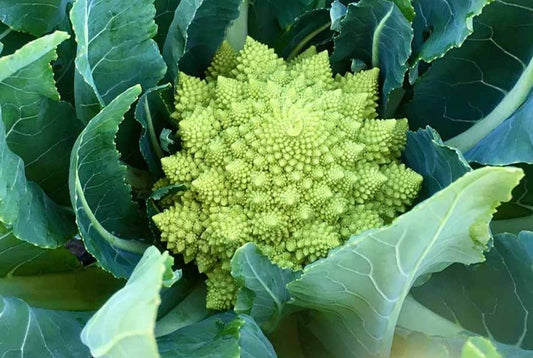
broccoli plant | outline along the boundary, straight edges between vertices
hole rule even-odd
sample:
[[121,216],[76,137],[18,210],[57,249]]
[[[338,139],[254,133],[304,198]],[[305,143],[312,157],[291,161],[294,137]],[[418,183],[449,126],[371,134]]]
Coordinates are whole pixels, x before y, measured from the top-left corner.
[[0,0],[0,356],[59,358],[149,358],[224,357],[289,358],[336,357],[388,358],[411,357],[476,358],[530,357],[533,350],[533,290],[533,131],[533,0],[53,0]]

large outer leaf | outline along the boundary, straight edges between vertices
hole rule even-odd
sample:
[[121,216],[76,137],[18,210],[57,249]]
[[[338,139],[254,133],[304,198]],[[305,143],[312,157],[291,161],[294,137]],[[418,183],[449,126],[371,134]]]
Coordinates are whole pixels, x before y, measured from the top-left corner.
[[119,0],[109,1],[87,0],[77,0],[71,11],[71,19],[78,44],[78,52],[76,60],[76,80],[75,84],[76,110],[79,118],[86,122],[98,113],[98,111],[131,86],[139,84],[145,89],[153,87],[164,76],[166,68],[156,43],[152,39],[158,30],[154,21],[155,9],[153,1],[137,0]]
[[[523,232],[517,237],[510,234],[503,234],[495,236],[494,247],[486,254],[487,262],[470,267],[458,264],[453,265],[442,272],[436,274],[425,284],[412,290],[412,294],[416,300],[436,313],[468,330],[488,337],[499,342],[533,350],[533,333],[529,328],[533,323],[530,313],[533,309],[533,292],[531,288],[533,277],[533,232]],[[410,320],[417,320],[415,316]]]
[[[156,323],[155,332],[156,337],[164,336],[190,325],[194,324],[202,320],[212,313],[206,307],[206,297],[207,289],[203,279],[197,280],[196,284],[191,288],[190,274],[185,273],[181,279],[169,289],[161,291],[161,306],[159,307],[158,318]],[[162,315],[159,313],[166,307],[173,307]]]
[[232,313],[227,312],[212,316],[202,321],[179,330],[169,335],[158,338],[159,350],[163,358],[187,358],[191,357],[200,358],[275,358],[276,356],[272,346],[263,334],[253,319],[245,315],[236,316]]
[[119,155],[115,147],[114,138],[124,114],[142,91],[140,86],[134,86],[121,94],[92,119],[77,139],[72,152],[69,185],[72,204],[75,210],[78,227],[87,249],[98,261],[102,267],[119,277],[128,277],[139,260],[147,245],[139,241],[147,232],[147,222],[140,216],[138,206],[131,201],[131,188],[125,183],[126,169],[119,161]]
[[87,357],[89,353],[86,347],[80,342],[79,335],[83,326],[89,317],[90,313],[46,310],[33,308],[20,299],[11,297],[5,298],[0,296],[0,356],[5,357],[28,357],[51,358],[70,358]]
[[407,144],[403,154],[404,162],[412,169],[423,176],[422,188],[418,198],[425,199],[447,186],[467,172],[472,170],[462,155],[457,149],[444,145],[438,133],[429,126],[425,129],[421,129],[416,132],[407,132]]
[[325,9],[310,10],[294,20],[296,21],[276,40],[274,48],[279,55],[289,60],[293,58],[308,47],[312,45],[316,46],[325,44],[331,41],[333,33],[330,27],[331,23],[329,11]]
[[252,243],[248,243],[237,250],[234,255],[231,261],[231,272],[236,281],[241,287],[238,292],[235,308],[235,313],[242,313],[250,315],[259,324],[263,330],[267,332],[271,331],[275,328],[282,317],[284,307],[290,298],[286,285],[298,277],[300,274],[289,269],[282,269],[273,263],[265,256],[264,256],[256,245]]
[[10,230],[17,238],[42,247],[53,248],[60,246],[74,235],[75,229],[71,219],[71,215],[48,198],[41,188],[34,183],[26,180],[23,161],[8,148],[6,141],[4,123],[2,119],[2,110],[0,106],[0,183],[0,224]]
[[465,157],[470,161],[486,164],[495,165],[506,165],[518,163],[526,163],[533,164],[533,90],[525,103],[510,117],[477,143],[476,145],[465,153]]
[[0,0],[0,21],[8,25],[14,30],[26,32],[36,36],[40,36],[50,31],[56,26],[63,21],[66,15],[66,10],[67,4],[72,0],[33,0],[29,1],[13,0]]
[[320,1],[312,0],[295,0],[291,1],[281,0],[252,0],[250,4],[248,24],[248,29],[249,35],[255,39],[272,47],[275,45],[278,39],[295,21],[298,18],[308,11],[316,8]]
[[59,101],[59,95],[56,89],[50,62],[56,58],[55,48],[69,36],[63,32],[56,32],[29,43],[11,55],[0,58],[0,103],[3,113],[3,121],[7,129],[7,141],[10,149],[24,160],[27,178],[36,182],[55,200],[61,204],[68,203],[66,180],[68,173],[69,154],[76,137],[81,129],[81,124],[75,117],[71,104]]
[[114,278],[94,265],[84,268],[76,257],[63,247],[53,250],[40,248],[19,240],[8,230],[0,224],[0,296],[14,296],[22,299],[32,306],[49,309],[70,310],[95,310],[110,297],[113,292],[123,285],[122,281]]
[[[413,4],[416,14],[413,23],[414,32],[413,49],[416,60],[421,59],[427,62],[430,62],[437,58],[442,57],[449,50],[454,47],[460,47],[463,42],[473,31],[472,21],[474,17],[480,14],[484,6],[494,0],[414,0]],[[427,39],[423,39],[426,32],[428,35]]]
[[355,59],[362,60],[370,67],[379,67],[383,81],[383,109],[387,105],[391,91],[402,86],[407,66],[407,61],[411,51],[411,41],[413,37],[413,31],[408,20],[403,15],[394,2],[383,0],[363,0],[358,3],[348,4],[348,10],[344,18],[340,23],[340,33],[335,39],[335,49],[331,58],[332,62]]
[[0,22],[0,39],[4,47],[0,53],[4,55],[8,55],[13,53],[20,48],[25,44],[35,39],[35,37],[24,33],[15,31],[11,29],[6,25]]
[[175,10],[179,4],[180,0],[155,0],[155,4],[156,11],[155,20],[158,27],[157,33],[154,38],[154,39],[158,44],[161,51],[162,51],[168,32],[171,23],[174,17]]
[[[460,48],[449,51],[445,57],[434,62],[429,70],[415,83],[413,100],[406,107],[407,115],[414,126],[432,125],[445,139],[455,137],[446,144],[457,147],[464,152],[472,147],[516,111],[526,99],[533,85],[533,28],[531,24],[531,15],[533,11],[533,0],[512,0],[506,1],[496,0],[483,10],[482,14],[474,19],[474,32]],[[516,35],[520,28],[520,36]]]
[[454,262],[469,264],[484,260],[482,252],[486,247],[489,237],[488,223],[495,208],[502,201],[509,200],[511,191],[523,174],[518,168],[492,168],[488,167],[467,173],[452,184],[397,219],[388,227],[370,231],[351,238],[346,244],[330,253],[327,258],[307,266],[301,278],[287,285],[296,305],[318,310],[319,332],[316,336],[337,356],[343,356],[338,352],[348,352],[352,355],[387,357],[390,351],[394,329],[403,302],[414,282],[420,277],[443,269]]
[[518,165],[524,170],[525,175],[518,186],[512,191],[513,199],[509,202],[504,204],[499,208],[494,220],[492,221],[491,226],[493,232],[498,233],[507,232],[517,234],[523,230],[533,231],[533,165]]
[[212,57],[224,38],[226,29],[239,15],[238,10],[242,0],[181,0],[175,12],[174,18],[170,26],[164,46],[164,56],[168,66],[167,78],[176,83],[178,70],[183,71],[191,75],[202,76],[211,61]]
[[157,309],[160,303],[159,293],[163,285],[170,286],[180,277],[172,271],[173,258],[169,256],[167,251],[161,254],[153,245],[144,254],[125,286],[113,296],[109,300],[89,321],[81,333],[82,342],[90,347],[91,353],[95,358],[102,357],[124,358],[137,357],[150,358],[159,356],[154,332]]

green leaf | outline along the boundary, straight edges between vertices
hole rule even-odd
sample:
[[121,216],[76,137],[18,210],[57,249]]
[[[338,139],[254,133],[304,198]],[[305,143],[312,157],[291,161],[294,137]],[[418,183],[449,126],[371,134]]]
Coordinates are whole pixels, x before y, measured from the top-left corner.
[[446,338],[435,336],[430,336],[421,332],[405,330],[400,327],[395,330],[394,339],[392,348],[390,358],[403,358],[420,357],[443,358],[451,358],[460,356],[461,346],[465,339],[447,340]]
[[276,354],[271,344],[264,335],[260,328],[250,316],[244,315],[239,315],[242,324],[239,333],[239,344],[241,353],[240,358],[276,358]]
[[398,7],[406,18],[407,20],[411,22],[415,17],[415,10],[412,3],[413,0],[392,0]]
[[11,231],[13,235],[19,239],[42,247],[53,248],[58,247],[74,236],[75,229],[69,213],[49,199],[40,187],[34,183],[26,180],[23,160],[10,150],[6,142],[4,122],[2,116],[2,107],[0,107],[0,181],[2,185],[0,189],[0,223]]
[[521,170],[513,168],[495,168],[487,167],[467,173],[452,184],[398,218],[389,226],[380,229],[368,231],[352,238],[344,245],[332,251],[327,257],[307,266],[301,278],[287,285],[295,304],[318,311],[317,320],[320,324],[315,334],[334,355],[341,356],[338,352],[348,352],[352,355],[387,357],[390,351],[394,330],[403,302],[411,287],[419,277],[440,271],[453,262],[468,264],[484,260],[483,252],[490,237],[488,223],[495,208],[502,201],[509,200],[511,191],[523,175]]
[[17,31],[21,31],[29,33],[35,36],[40,36],[52,30],[56,26],[63,21],[66,15],[66,8],[70,0],[33,0],[29,2],[17,0],[0,0],[0,21]]
[[115,147],[114,138],[124,114],[142,91],[140,86],[134,86],[120,95],[91,120],[77,139],[72,152],[69,183],[71,199],[75,211],[78,227],[87,249],[98,261],[103,268],[118,277],[128,277],[147,246],[142,240],[148,236],[146,220],[141,217],[138,205],[131,201],[131,187],[125,183],[126,167],[119,163],[119,154]]
[[461,358],[503,358],[498,352],[496,348],[488,339],[480,337],[474,337],[469,339],[463,348]]
[[168,287],[181,277],[181,273],[172,271],[173,258],[169,256],[168,252],[161,253],[153,246],[147,249],[125,286],[111,297],[107,303],[91,318],[81,333],[81,339],[90,349],[93,357],[131,357],[135,356],[144,358],[159,357],[154,332],[157,309],[160,303],[160,297],[159,293],[163,285]]
[[154,21],[156,10],[152,1],[133,0],[98,1],[93,0],[76,0],[70,14],[78,45],[78,51],[76,59],[76,79],[75,83],[76,109],[78,116],[82,121],[87,122],[102,108],[127,89],[136,84],[140,84],[145,89],[154,87],[165,74],[166,67],[156,44],[152,39],[157,31],[157,26]]
[[291,1],[279,0],[255,0],[250,2],[249,11],[248,32],[250,36],[259,41],[272,47],[274,47],[280,36],[292,26],[298,18],[302,16],[308,11],[315,9],[320,2],[315,0],[295,0]]
[[89,319],[90,313],[46,310],[31,307],[21,299],[13,297],[0,297],[0,310],[2,318],[0,322],[0,331],[2,335],[0,347],[0,356],[5,357],[28,357],[51,358],[74,357],[87,357],[89,352],[79,339],[79,335],[85,322]]
[[181,0],[155,0],[155,6],[156,10],[155,21],[158,27],[157,33],[154,38],[162,52],[164,45],[172,20],[173,20],[175,11]]
[[427,283],[412,290],[413,297],[420,303],[440,316],[459,325],[465,329],[505,344],[533,350],[533,333],[527,328],[533,323],[533,319],[529,314],[533,309],[533,293],[529,286],[533,278],[533,232],[523,232],[517,237],[510,234],[497,235],[494,240],[494,246],[486,255],[486,262],[472,266],[456,264],[433,276]]
[[238,292],[237,299],[234,310],[238,314],[248,314],[258,323],[265,332],[270,332],[276,327],[282,316],[285,303],[289,301],[290,297],[286,285],[297,278],[300,274],[289,269],[282,269],[273,263],[265,256],[264,256],[256,245],[252,243],[247,243],[235,252],[231,261],[231,272],[236,281],[241,287]]
[[[485,8],[482,14],[474,19],[474,32],[461,47],[450,51],[441,59],[434,61],[428,71],[415,82],[413,100],[404,108],[413,128],[429,125],[436,129],[445,140],[452,138],[445,144],[459,148],[463,153],[467,151],[509,117],[524,103],[533,87],[533,29],[530,25],[533,8],[533,0],[495,1]],[[521,29],[520,36],[516,36],[517,27]]]
[[411,41],[413,37],[413,31],[409,22],[393,2],[385,0],[363,0],[357,3],[348,4],[348,10],[344,18],[340,23],[340,30],[339,35],[335,37],[334,51],[331,58],[332,62],[348,61],[356,58],[365,62],[369,68],[379,67],[383,81],[382,96],[382,111],[386,109],[390,94],[393,90],[402,86],[405,73],[408,67],[407,61],[411,52]]
[[200,322],[181,329],[170,335],[158,338],[159,350],[162,358],[186,358],[190,357],[203,358],[229,358],[233,357],[252,358],[275,358],[276,356],[272,346],[252,319],[245,315],[236,316],[232,313],[227,312],[212,316]]
[[210,357],[236,357],[240,357],[240,351],[238,342],[239,334],[239,321],[237,321],[237,326],[231,324],[236,318],[234,314],[228,312],[212,316],[198,323],[183,328],[170,335],[158,338],[159,351],[162,358],[184,358],[193,356],[199,358]]
[[331,22],[328,9],[318,9],[309,11],[298,17],[295,21],[277,40],[275,44],[275,49],[278,54],[289,60],[293,58],[310,46],[317,46],[325,44],[332,40],[333,34],[330,28]]
[[[187,283],[181,287],[177,287],[178,293],[187,292],[183,297],[170,297],[165,301],[165,292],[161,292],[162,305],[166,303],[175,305],[172,309],[157,320],[155,330],[156,337],[165,336],[182,328],[198,322],[207,317],[211,313],[206,308],[206,298],[207,290],[204,280],[199,280],[190,291],[185,290],[191,283]],[[186,276],[173,286],[179,286],[184,281],[188,281]],[[171,302],[169,302],[170,299],[175,299]]]
[[94,265],[83,267],[75,256],[63,247],[53,250],[40,248],[17,239],[10,231],[0,224],[0,296],[14,296],[22,299],[29,304],[35,307],[64,310],[95,310],[110,297],[113,292],[123,285],[122,281],[114,278]]
[[413,56],[416,62],[421,59],[427,62],[431,62],[436,59],[441,57],[452,48],[461,46],[465,40],[473,31],[473,18],[481,13],[484,7],[494,0],[413,0],[414,10],[416,14],[413,21],[414,36],[413,43]]
[[457,149],[444,145],[440,137],[436,131],[430,127],[426,127],[426,129],[421,129],[416,132],[407,132],[407,144],[403,154],[404,163],[410,168],[423,176],[422,188],[418,199],[425,199],[449,185],[463,175],[472,170],[462,155]]
[[214,54],[224,39],[226,28],[238,17],[241,0],[228,0],[224,1],[214,0],[181,0],[177,8],[165,42],[163,54],[168,67],[167,78],[173,82],[177,82],[178,71],[182,71],[188,74],[201,77],[209,65]]
[[35,37],[24,33],[15,31],[10,28],[6,25],[0,22],[0,39],[4,46],[3,51],[0,51],[3,55],[8,55],[13,53],[24,45],[31,41],[35,39]]
[[52,63],[56,85],[62,99],[70,103],[75,103],[74,83],[75,69],[75,61],[77,49],[77,44],[73,30],[69,18],[65,17],[64,21],[60,23],[57,27],[58,30],[66,32],[70,35],[70,38],[60,44],[57,49],[58,59]]
[[52,199],[63,205],[68,203],[66,180],[68,173],[69,154],[76,137],[81,130],[81,123],[77,120],[70,104],[59,101],[59,95],[56,89],[50,62],[57,58],[55,48],[69,37],[65,32],[56,32],[29,43],[11,55],[0,58],[0,100],[9,148],[24,161],[27,177],[41,186]]
[[533,115],[533,91],[522,106],[512,115],[481,140],[472,148],[465,153],[465,157],[470,161],[484,164],[495,165],[506,165],[518,163],[526,163],[533,164],[533,130]]
[[[517,166],[524,170],[525,174],[518,186],[512,191],[513,199],[507,203],[503,204],[498,210],[498,212],[495,216],[496,221],[492,222],[494,223],[516,218],[526,218],[533,215],[533,165],[527,165],[521,164]],[[517,226],[517,231],[506,231],[518,234],[521,230],[530,230],[524,226],[523,227]]]
[[[523,358],[529,357],[531,352],[519,349],[515,347],[498,344],[486,338],[479,336],[470,336],[466,333],[462,333],[451,337],[431,336],[420,332],[407,330],[400,327],[396,329],[393,348],[390,358],[403,358],[420,357],[443,358],[503,358],[499,352],[505,352],[504,357]],[[425,318],[425,316],[421,316],[419,319]]]
[[150,89],[140,97],[135,110],[135,118],[141,125],[143,129],[142,134],[139,140],[139,144],[141,152],[149,167],[151,172],[160,177],[164,176],[161,169],[160,159],[166,155],[161,147],[159,140],[159,136],[162,131],[168,124],[168,119],[172,111],[167,102],[163,97],[171,94],[171,88],[170,83]]

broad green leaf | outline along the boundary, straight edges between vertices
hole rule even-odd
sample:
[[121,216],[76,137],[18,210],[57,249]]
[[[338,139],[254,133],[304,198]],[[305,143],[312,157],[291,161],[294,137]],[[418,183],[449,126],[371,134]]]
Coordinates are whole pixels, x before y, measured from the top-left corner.
[[264,335],[261,329],[251,317],[246,315],[239,315],[239,318],[241,325],[239,333],[240,358],[276,358],[276,354],[271,344]]
[[398,7],[406,18],[408,20],[411,22],[415,17],[415,10],[412,3],[413,0],[392,0]]
[[155,0],[154,4],[156,9],[155,21],[158,27],[157,32],[154,38],[162,52],[164,45],[172,20],[173,20],[175,11],[181,0]]
[[[451,139],[446,144],[466,152],[508,118],[525,102],[533,86],[533,29],[530,25],[533,11],[533,0],[510,0],[508,1],[495,1],[485,8],[482,14],[474,19],[474,33],[469,36],[461,47],[450,51],[441,59],[436,60],[425,74],[417,80],[414,86],[414,96],[404,109],[414,128],[429,125],[436,129],[445,140]],[[517,37],[517,28],[522,29]]]
[[60,204],[68,204],[66,180],[68,173],[69,154],[75,140],[81,129],[81,123],[76,119],[72,105],[59,100],[50,63],[57,58],[55,48],[69,37],[65,32],[55,32],[27,44],[13,54],[0,58],[0,101],[9,149],[23,159],[27,177],[41,186],[50,197]]
[[0,40],[4,46],[3,51],[0,51],[0,53],[4,55],[8,55],[13,53],[27,43],[35,39],[35,37],[21,32],[15,31],[10,28],[6,25],[0,22]]
[[98,261],[103,268],[118,277],[128,277],[148,246],[141,241],[148,236],[146,221],[141,217],[137,204],[131,201],[131,187],[125,183],[126,167],[119,162],[119,154],[115,147],[114,138],[124,114],[138,97],[141,91],[140,86],[134,86],[117,97],[89,122],[78,138],[74,146],[71,157],[69,186],[72,204],[75,210],[77,224],[87,249]]
[[[527,217],[533,215],[533,165],[527,165],[521,164],[517,166],[523,169],[525,174],[518,186],[512,191],[513,199],[507,203],[505,203],[498,209],[498,213],[494,216],[497,221],[502,221],[510,219]],[[533,231],[533,229],[529,229],[525,227],[520,228],[518,225],[518,231],[509,231],[517,234],[520,231],[525,230],[529,230]],[[533,222],[529,225],[533,224]]]
[[165,336],[182,328],[198,322],[207,317],[211,312],[206,307],[206,298],[207,290],[204,280],[198,280],[191,290],[186,289],[191,285],[189,281],[182,285],[182,282],[188,281],[188,277],[183,277],[180,281],[173,285],[170,290],[176,289],[177,293],[181,296],[183,292],[187,292],[184,297],[176,297],[173,295],[166,296],[164,291],[161,292],[161,297],[162,303],[159,309],[161,312],[161,307],[165,304],[175,306],[156,321],[155,331],[156,337]]
[[170,335],[158,338],[159,350],[162,358],[186,358],[190,357],[203,358],[275,358],[276,356],[272,346],[252,319],[245,315],[236,316],[232,313],[227,312],[212,316],[200,322],[183,328]]
[[33,182],[26,180],[24,164],[20,157],[13,153],[8,146],[6,140],[4,122],[2,116],[2,109],[0,105],[0,183],[0,224],[12,232],[15,237],[19,239],[41,247],[52,248],[58,247],[74,236],[75,232],[75,226],[72,222],[72,217],[66,210],[60,207],[47,197],[41,188]]
[[14,30],[29,33],[35,36],[40,36],[52,30],[57,25],[62,22],[66,15],[66,8],[70,0],[34,0],[30,1],[10,0],[0,0],[0,21],[4,23]]
[[484,164],[495,165],[506,165],[518,163],[526,163],[533,164],[533,115],[533,91],[522,106],[512,115],[481,140],[472,148],[465,153],[465,157],[470,161]]
[[422,60],[429,62],[441,57],[450,49],[456,47],[460,47],[464,41],[473,31],[473,18],[481,13],[484,7],[494,0],[413,0],[414,10],[416,14],[413,21],[414,36],[413,43],[413,54],[415,61]]
[[70,38],[60,44],[57,49],[58,58],[52,64],[57,88],[62,100],[66,101],[73,104],[75,103],[74,97],[75,97],[74,89],[75,63],[77,48],[77,44],[70,20],[67,16],[57,27],[58,30],[66,32],[70,35]]
[[459,357],[460,355],[461,344],[463,343],[464,339],[449,342],[446,338],[440,337],[430,336],[420,332],[405,330],[400,327],[396,329],[392,348],[390,358],[410,358],[414,357],[449,358]]
[[110,297],[112,293],[122,286],[123,282],[114,278],[94,265],[85,268],[81,265],[76,257],[63,247],[55,249],[43,249],[17,239],[12,232],[0,224],[0,295],[5,297],[12,296],[20,298],[34,307],[64,310],[95,310]]
[[533,350],[533,333],[528,329],[533,323],[533,319],[529,313],[533,310],[533,292],[530,284],[533,279],[533,232],[521,232],[518,237],[510,234],[497,235],[494,240],[494,246],[486,255],[486,262],[472,266],[456,264],[435,275],[423,285],[412,290],[412,295],[417,301],[437,314],[469,331],[488,337],[498,342],[523,348]]
[[430,127],[426,127],[426,129],[421,129],[416,132],[407,132],[407,144],[403,154],[403,158],[406,165],[418,173],[423,176],[422,188],[418,198],[425,199],[447,186],[466,173],[472,170],[462,155],[457,149],[444,145],[438,133]]
[[181,0],[175,12],[174,17],[169,29],[163,52],[168,68],[167,78],[173,82],[177,82],[178,71],[182,71],[190,75],[202,76],[211,61],[212,57],[224,39],[226,30],[239,14],[238,10],[242,0],[228,0],[224,1],[214,0]]
[[326,8],[308,11],[294,20],[296,21],[276,40],[274,48],[279,55],[289,60],[293,58],[308,47],[323,45],[332,41],[333,33],[330,29],[331,22],[329,12]]
[[488,339],[480,337],[474,337],[469,339],[463,348],[461,358],[502,358],[502,354],[498,353],[497,349]]
[[231,261],[231,272],[236,281],[241,287],[238,292],[234,311],[239,314],[248,314],[259,324],[264,331],[269,332],[275,328],[282,317],[284,307],[290,298],[286,285],[298,277],[300,274],[289,269],[283,269],[273,263],[265,256],[264,256],[256,245],[252,243],[247,243],[235,252]]
[[404,75],[408,67],[407,61],[411,52],[411,41],[413,37],[413,31],[409,22],[393,2],[385,0],[363,0],[357,3],[352,3],[348,5],[347,13],[340,23],[340,30],[339,35],[335,37],[334,51],[331,58],[333,63],[355,59],[364,61],[369,68],[379,67],[383,83],[382,94],[382,111],[386,109],[391,91],[403,85]]
[[154,87],[165,74],[166,67],[156,44],[152,39],[157,31],[157,26],[154,21],[156,10],[152,1],[132,0],[99,1],[95,0],[77,0],[72,9],[70,15],[78,46],[76,61],[76,79],[75,83],[76,109],[78,116],[82,121],[87,122],[98,113],[100,109],[108,104],[115,98],[127,89],[136,84],[140,84],[145,89]]
[[81,333],[81,339],[90,349],[93,357],[109,357],[118,358],[141,357],[146,358],[159,357],[154,331],[158,307],[160,303],[160,297],[159,293],[163,285],[170,286],[180,278],[180,273],[172,271],[173,258],[169,256],[168,252],[161,253],[153,246],[147,249],[124,287],[112,296],[109,300],[89,321]]
[[[389,358],[410,358],[414,357],[449,358],[500,358],[504,357],[521,358],[525,358],[530,356],[530,352],[510,346],[501,345],[480,336],[470,336],[465,333],[450,337],[432,336],[420,332],[397,328],[394,340],[393,349]],[[425,318],[425,315],[418,318],[421,319]]]
[[143,129],[142,134],[139,140],[139,144],[141,152],[149,167],[151,172],[161,177],[163,174],[161,168],[160,159],[166,155],[161,147],[159,140],[159,136],[164,127],[168,125],[168,119],[172,111],[167,102],[163,97],[166,95],[171,95],[171,87],[169,83],[149,90],[141,96],[135,110],[135,118],[141,125]]
[[0,330],[1,334],[0,341],[0,356],[5,357],[28,357],[51,358],[82,357],[89,357],[89,351],[80,341],[79,336],[84,324],[90,318],[90,313],[47,310],[32,307],[19,298],[0,296]]
[[418,347],[414,346],[417,340],[419,344],[418,348],[429,348],[437,346],[445,346],[449,354],[443,357],[455,358],[461,356],[461,352],[466,348],[468,353],[470,347],[484,346],[487,348],[493,347],[505,357],[520,358],[530,358],[533,352],[529,350],[522,349],[515,345],[507,345],[478,335],[461,327],[456,321],[450,321],[438,315],[416,301],[409,295],[404,303],[395,333],[391,358],[398,358],[394,354],[401,353],[404,345],[410,345],[412,355],[404,355],[405,358],[414,356],[419,357],[412,351]]
[[320,1],[312,0],[295,0],[291,1],[279,0],[255,0],[250,2],[249,10],[248,31],[249,35],[258,41],[268,45],[274,47],[280,36],[292,26],[298,18],[308,11],[312,10],[320,6]]
[[[158,338],[159,351],[162,358],[184,358],[193,356],[198,358],[211,357],[221,357],[236,358],[240,356],[240,349],[238,344],[240,323],[234,314],[228,312],[212,316],[198,323],[183,328],[169,335]],[[236,323],[231,324],[235,319]]]
[[523,175],[521,170],[514,168],[497,168],[487,167],[467,173],[450,185],[397,219],[389,226],[380,229],[368,231],[352,238],[344,245],[332,251],[327,257],[307,266],[301,278],[287,285],[296,305],[317,310],[317,321],[323,323],[317,327],[320,333],[316,335],[335,356],[335,352],[349,352],[354,355],[386,357],[390,352],[394,329],[404,300],[416,280],[431,273],[440,271],[454,262],[467,264],[484,261],[483,252],[490,237],[488,225],[495,208],[502,201],[509,200],[511,191]]

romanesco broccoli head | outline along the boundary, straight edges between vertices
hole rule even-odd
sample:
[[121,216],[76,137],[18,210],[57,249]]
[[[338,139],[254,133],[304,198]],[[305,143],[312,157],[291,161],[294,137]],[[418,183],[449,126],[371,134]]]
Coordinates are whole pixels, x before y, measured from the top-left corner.
[[383,225],[411,205],[421,186],[421,176],[399,163],[400,153],[406,142],[407,120],[377,120],[378,68],[333,78],[327,53],[311,48],[292,61],[286,62],[266,46],[248,38],[243,50],[236,52],[225,42],[217,52],[204,80],[181,73],[176,96],[174,118],[182,144],[182,151],[161,160],[168,184],[188,184],[188,190],[172,197],[165,210],[153,218],[170,250],[183,255],[187,261],[194,260],[200,271],[207,274],[207,307],[213,309],[228,309],[235,303],[236,285],[230,274],[230,259],[237,248],[249,241],[255,242],[270,259],[281,266],[296,269],[327,255],[329,250],[342,244],[350,235]]

